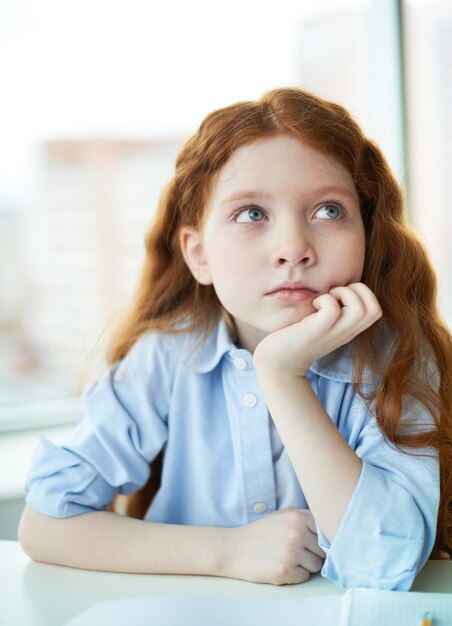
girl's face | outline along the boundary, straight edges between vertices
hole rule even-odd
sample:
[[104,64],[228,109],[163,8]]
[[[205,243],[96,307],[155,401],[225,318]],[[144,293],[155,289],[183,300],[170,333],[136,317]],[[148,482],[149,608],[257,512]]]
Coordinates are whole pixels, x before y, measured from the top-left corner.
[[181,244],[185,259],[195,278],[202,284],[212,284],[221,303],[235,320],[240,345],[252,352],[265,335],[302,319],[315,311],[311,300],[333,287],[360,281],[363,270],[365,250],[365,234],[357,194],[350,174],[339,162],[293,137],[281,134],[270,138],[261,139],[236,150],[218,174],[207,205],[203,228],[199,232],[187,227],[182,231]]

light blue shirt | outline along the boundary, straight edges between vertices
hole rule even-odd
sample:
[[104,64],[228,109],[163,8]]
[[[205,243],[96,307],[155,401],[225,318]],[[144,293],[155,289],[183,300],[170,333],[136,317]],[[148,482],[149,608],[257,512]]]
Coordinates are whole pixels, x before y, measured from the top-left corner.
[[[304,495],[263,399],[250,353],[233,345],[223,320],[204,342],[195,333],[166,334],[148,333],[139,339],[124,360],[111,367],[98,382],[89,385],[84,396],[86,416],[61,447],[42,437],[35,453],[27,481],[27,502],[39,512],[56,517],[68,517],[106,508],[117,492],[125,494],[136,491],[148,481],[151,461],[165,448],[161,486],[144,518],[150,522],[231,527],[248,524],[284,507],[308,508]],[[434,542],[439,495],[439,474],[437,457],[405,455],[386,442],[361,396],[352,390],[351,361],[347,347],[312,364],[307,376],[316,395],[348,444],[362,460],[362,473],[340,527],[331,545],[318,527],[319,544],[327,555],[321,573],[342,586],[408,590],[429,555]],[[413,403],[406,416],[424,424],[430,419]],[[368,384],[376,384],[370,376]]]

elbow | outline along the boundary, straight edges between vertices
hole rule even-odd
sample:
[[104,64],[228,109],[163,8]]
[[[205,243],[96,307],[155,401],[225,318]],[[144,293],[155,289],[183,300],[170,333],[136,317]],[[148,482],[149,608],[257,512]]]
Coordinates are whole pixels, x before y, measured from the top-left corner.
[[22,513],[19,523],[17,532],[18,536],[18,540],[23,550],[32,560],[38,560],[34,558],[34,545],[35,543],[33,539],[33,526],[30,522],[30,507],[26,505]]
[[18,527],[18,540],[23,550],[28,557],[35,561],[44,562],[48,562],[45,556],[46,537],[53,536],[50,530],[51,518],[36,511],[28,505],[26,505],[21,516]]
[[427,560],[434,543],[436,527],[437,490],[432,484],[431,494],[427,494],[427,488],[419,489],[410,484],[410,489],[395,483],[368,462],[363,462],[363,473],[343,522],[330,545],[326,549],[321,546],[328,555],[321,573],[344,588],[355,587],[366,587],[400,591],[408,591],[418,573]]
[[368,541],[359,542],[346,552],[338,553],[333,544],[322,571],[323,575],[330,579],[343,588],[356,587],[363,587],[397,591],[408,591],[411,587],[416,576],[425,563],[429,545],[425,538],[424,533],[420,532],[418,537],[404,537],[387,535],[369,538]]

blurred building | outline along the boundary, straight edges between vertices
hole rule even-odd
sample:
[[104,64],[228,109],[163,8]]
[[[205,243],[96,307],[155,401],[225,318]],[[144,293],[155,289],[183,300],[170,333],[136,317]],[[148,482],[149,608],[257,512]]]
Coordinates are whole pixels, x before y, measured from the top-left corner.
[[9,211],[3,208],[0,212],[0,405],[6,403],[7,396],[11,401],[19,401],[21,396],[20,380],[33,375],[37,367],[37,357],[23,324],[23,316],[25,311],[33,306],[33,299],[29,288],[30,286],[23,260],[23,232],[24,214],[16,209]]
[[19,211],[15,210],[9,211],[5,209],[0,211],[0,328],[4,329],[9,328],[15,328],[17,324],[16,314],[20,303],[22,290],[20,284],[22,278],[22,270],[23,266],[21,256],[20,228],[21,224],[21,215]]
[[[142,140],[88,139],[52,141],[43,146],[42,176],[43,182],[41,198],[27,221],[22,263],[28,276],[30,305],[21,315],[22,332],[26,335],[30,350],[40,354],[39,371],[34,371],[34,381],[41,381],[41,395],[53,396],[55,386],[62,395],[78,391],[88,370],[100,368],[95,350],[99,340],[131,296],[137,282],[144,253],[144,237],[157,205],[161,190],[173,173],[176,154],[183,140]],[[11,243],[3,254],[10,248],[17,251],[18,247]],[[9,239],[5,231],[2,236]]]

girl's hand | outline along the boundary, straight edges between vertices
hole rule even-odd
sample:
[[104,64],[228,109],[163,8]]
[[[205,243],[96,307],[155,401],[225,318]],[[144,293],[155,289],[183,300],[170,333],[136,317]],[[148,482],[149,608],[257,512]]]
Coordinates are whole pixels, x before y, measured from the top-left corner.
[[254,353],[254,362],[257,369],[277,371],[284,374],[291,374],[304,377],[312,362],[346,344],[377,321],[383,313],[373,292],[364,283],[354,283],[347,286],[331,288],[329,293],[318,296],[312,303],[317,311],[298,322],[269,334],[259,343]]
[[223,575],[230,577],[254,582],[267,583],[278,585],[300,583],[307,581],[312,573],[320,571],[325,555],[319,546],[314,519],[309,510],[293,509],[282,509],[271,514],[258,521],[241,527],[228,529],[230,542],[227,546],[227,555]]

